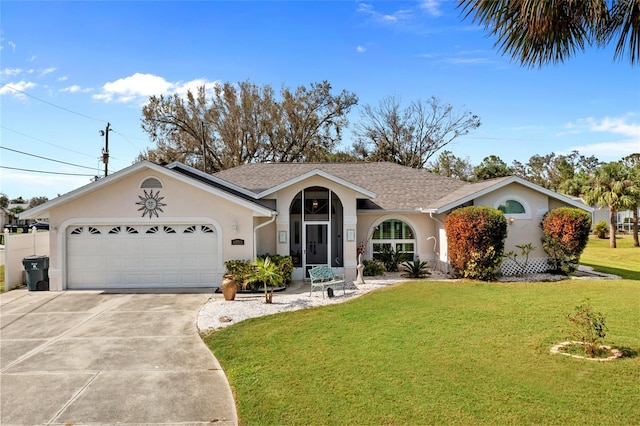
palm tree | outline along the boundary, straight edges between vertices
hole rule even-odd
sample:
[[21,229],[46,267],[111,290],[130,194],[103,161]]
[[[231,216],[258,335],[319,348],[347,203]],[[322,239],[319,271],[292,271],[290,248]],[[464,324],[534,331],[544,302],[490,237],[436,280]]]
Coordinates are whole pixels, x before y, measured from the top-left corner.
[[459,0],[458,5],[466,17],[472,16],[472,20],[484,26],[490,35],[497,36],[496,44],[503,53],[508,54],[523,65],[531,67],[561,62],[590,45],[603,46],[612,42],[616,43],[614,59],[619,59],[628,54],[632,66],[636,65],[640,57],[640,1],[634,0]]
[[618,210],[626,208],[635,208],[637,205],[637,197],[640,195],[638,186],[630,178],[629,169],[625,167],[621,162],[611,162],[601,166],[596,172],[590,186],[583,195],[585,202],[590,205],[597,205],[602,208],[609,207],[610,239],[610,248],[616,248],[616,237],[615,233],[616,229],[615,215]]
[[272,299],[268,294],[268,285],[275,286],[282,284],[283,278],[276,264],[272,262],[270,257],[256,259],[253,263],[254,269],[249,278],[250,281],[262,282],[264,286],[265,298],[265,303],[272,303]]
[[640,208],[640,153],[635,153],[623,158],[622,161],[623,165],[629,169],[629,178],[633,181],[635,186],[638,188],[636,192],[636,204],[632,212],[633,233],[634,247],[640,247],[640,243],[638,235],[638,211]]

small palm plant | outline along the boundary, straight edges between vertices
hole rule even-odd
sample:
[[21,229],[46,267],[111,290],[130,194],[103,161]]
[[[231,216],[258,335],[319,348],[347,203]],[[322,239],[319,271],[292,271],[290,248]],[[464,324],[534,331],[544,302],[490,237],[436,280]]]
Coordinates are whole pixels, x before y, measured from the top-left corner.
[[262,259],[256,259],[253,263],[254,269],[249,278],[250,281],[262,282],[264,286],[265,296],[265,303],[272,303],[272,297],[269,296],[268,291],[268,285],[276,286],[282,283],[283,278],[277,266],[273,263],[269,257]]
[[422,278],[431,274],[427,270],[427,262],[417,260],[410,262],[411,261],[406,261],[401,264],[404,273],[402,275],[406,277],[413,278]]

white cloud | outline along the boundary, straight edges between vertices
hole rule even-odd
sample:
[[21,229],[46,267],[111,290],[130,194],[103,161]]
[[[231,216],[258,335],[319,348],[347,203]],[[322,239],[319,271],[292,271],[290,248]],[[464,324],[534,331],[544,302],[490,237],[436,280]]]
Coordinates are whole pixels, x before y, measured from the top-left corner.
[[112,82],[105,83],[102,87],[100,93],[93,96],[94,100],[105,102],[132,103],[143,103],[147,101],[150,96],[167,95],[165,94],[176,93],[183,95],[189,90],[194,91],[199,85],[212,86],[218,83],[209,81],[205,79],[197,79],[187,82],[170,82],[162,77],[151,74],[136,73],[128,77],[122,78]]
[[423,0],[420,5],[419,8],[425,11],[429,14],[433,16],[439,16],[443,15],[439,8],[440,4],[441,3],[437,0]]
[[134,75],[119,79],[113,82],[108,82],[103,85],[101,93],[93,96],[94,99],[106,102],[117,102],[126,103],[138,98],[143,97],[147,98],[153,95],[167,94],[173,85],[161,77],[150,74],[135,73]]
[[8,83],[0,88],[0,96],[5,95],[10,95],[16,97],[14,98],[23,99],[26,97],[25,94],[21,93],[36,86],[36,83],[32,82],[29,82],[22,80],[23,81]]
[[640,142],[636,141],[623,141],[619,142],[602,142],[591,144],[586,144],[572,147],[569,151],[578,151],[583,155],[593,155],[602,161],[616,161],[628,155],[635,153],[640,153]]
[[631,113],[618,117],[606,117],[599,119],[592,117],[583,118],[579,119],[575,122],[570,122],[565,125],[567,131],[561,134],[582,134],[590,132],[597,132],[622,136],[622,140],[612,140],[594,143],[573,147],[572,150],[577,150],[590,155],[594,155],[602,160],[607,159],[616,160],[630,154],[640,152],[640,122],[638,114]]
[[363,13],[367,15],[374,21],[383,24],[395,24],[407,21],[414,17],[414,11],[405,9],[400,9],[390,14],[387,14],[379,12],[374,9],[373,5],[364,3],[359,3],[357,11]]
[[54,67],[49,67],[51,68],[47,68],[43,70],[42,70],[40,74],[43,76],[54,72],[58,69]]
[[10,76],[14,76],[18,75],[23,72],[23,70],[19,68],[6,68],[2,70],[2,74],[5,75]]
[[82,91],[82,88],[78,85],[74,85],[67,87],[60,90],[62,92],[74,93]]
[[440,61],[455,65],[478,64],[490,64],[495,62],[488,58],[481,57],[471,58],[463,58],[458,57],[454,58],[451,58]]
[[68,76],[62,76],[57,79],[57,80],[61,82],[68,80]]
[[628,123],[627,119],[634,119],[633,115],[630,114],[624,117],[605,117],[604,119],[598,120],[591,117],[583,119],[591,131],[597,131],[613,133],[633,137],[640,142],[640,122]]
[[635,113],[631,113],[618,117],[606,117],[599,119],[592,117],[581,118],[574,122],[566,123],[564,127],[573,133],[578,132],[602,132],[616,134],[630,137],[640,143],[640,117]]
[[356,47],[356,51],[359,53],[363,53],[366,52],[367,48],[363,46],[359,45]]

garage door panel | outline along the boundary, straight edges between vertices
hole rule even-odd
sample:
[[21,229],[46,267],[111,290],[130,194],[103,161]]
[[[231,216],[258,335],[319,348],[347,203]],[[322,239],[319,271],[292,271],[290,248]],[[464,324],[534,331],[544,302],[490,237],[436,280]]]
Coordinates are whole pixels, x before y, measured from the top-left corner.
[[129,225],[124,224],[99,226],[89,225],[71,227],[67,232],[67,261],[68,269],[67,288],[170,287],[204,287],[215,286],[220,281],[221,273],[218,269],[218,243],[216,234],[209,225]]

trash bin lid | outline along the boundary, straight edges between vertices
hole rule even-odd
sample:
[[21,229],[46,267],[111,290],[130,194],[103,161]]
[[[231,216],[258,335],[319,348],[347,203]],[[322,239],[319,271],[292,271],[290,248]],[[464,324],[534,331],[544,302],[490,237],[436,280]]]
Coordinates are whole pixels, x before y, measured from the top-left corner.
[[42,255],[33,255],[23,258],[24,261],[35,261],[39,260],[48,259],[48,256]]

